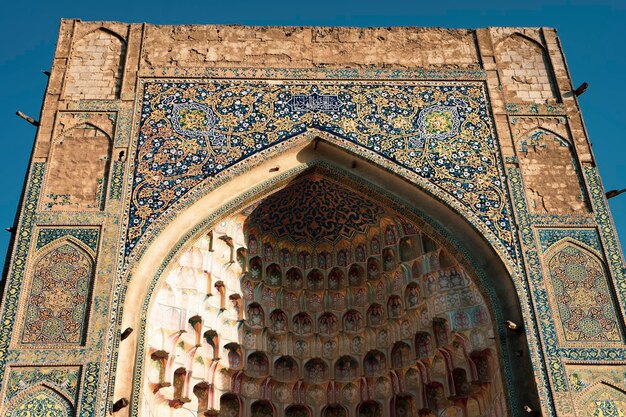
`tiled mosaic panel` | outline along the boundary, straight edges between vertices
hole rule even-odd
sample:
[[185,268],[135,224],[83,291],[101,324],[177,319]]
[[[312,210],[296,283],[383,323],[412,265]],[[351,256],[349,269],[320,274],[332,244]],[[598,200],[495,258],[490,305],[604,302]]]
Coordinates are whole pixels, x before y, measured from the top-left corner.
[[43,228],[38,231],[36,249],[38,250],[50,243],[65,236],[71,236],[77,239],[83,243],[88,247],[95,252],[97,251],[99,236],[99,229],[95,228]]
[[73,407],[66,399],[52,390],[44,386],[40,386],[29,394],[15,400],[9,406],[4,417],[70,417],[74,415]]
[[547,261],[550,278],[553,301],[558,310],[565,340],[570,341],[610,341],[617,342],[621,341],[619,326],[608,285],[606,272],[601,260],[581,247],[570,244],[566,244],[557,252],[552,255]]
[[565,238],[570,238],[583,243],[599,252],[602,252],[599,237],[596,229],[542,229],[537,230],[542,253],[546,251],[554,244]]
[[255,81],[216,81],[208,83],[154,81],[145,83],[135,167],[126,253],[130,253],[145,230],[169,207],[203,180],[262,150],[312,128],[327,132],[352,142],[355,146],[369,150],[411,171],[426,181],[438,186],[477,215],[487,228],[492,230],[512,256],[513,250],[509,213],[505,201],[506,193],[500,170],[500,159],[488,110],[488,104],[483,83],[342,83],[280,84]]
[[71,242],[67,242],[47,251],[35,264],[33,270],[33,278],[27,303],[22,339],[22,343],[29,344],[82,344],[89,301],[93,272],[93,261],[84,251]]
[[71,367],[11,367],[5,394],[5,401],[8,402],[18,395],[36,384],[44,382],[52,385],[69,397],[75,399],[78,392],[78,382],[80,378],[80,366],[73,366]]

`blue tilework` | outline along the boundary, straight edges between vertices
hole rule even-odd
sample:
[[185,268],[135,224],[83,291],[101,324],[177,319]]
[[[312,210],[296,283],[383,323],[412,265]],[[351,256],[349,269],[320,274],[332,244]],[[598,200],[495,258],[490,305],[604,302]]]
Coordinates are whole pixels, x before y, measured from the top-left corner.
[[550,248],[553,244],[565,238],[570,238],[581,242],[601,253],[602,250],[597,232],[595,229],[548,229],[540,228],[538,231],[539,241],[542,253]]
[[0,374],[4,375],[9,349],[9,344],[18,309],[18,303],[25,271],[26,261],[34,229],[34,217],[41,188],[46,164],[41,162],[34,162],[31,167],[29,178],[25,194],[18,234],[11,265],[11,272],[7,277],[7,287],[4,294],[2,316],[3,320],[0,329]]
[[56,240],[65,236],[71,236],[82,242],[96,253],[99,239],[99,229],[95,228],[43,228],[38,231],[36,249],[39,250],[44,246]]
[[[127,256],[151,224],[175,202],[204,180],[261,151],[312,128],[346,139],[356,147],[370,150],[440,188],[476,215],[483,225],[492,231],[513,258],[515,254],[502,171],[502,163],[493,131],[483,83],[459,82],[384,83],[330,82],[279,84],[256,81],[216,81],[209,83],[159,80],[144,83],[143,93],[126,250]],[[295,96],[326,98],[326,105],[322,101],[304,107],[292,105]]]

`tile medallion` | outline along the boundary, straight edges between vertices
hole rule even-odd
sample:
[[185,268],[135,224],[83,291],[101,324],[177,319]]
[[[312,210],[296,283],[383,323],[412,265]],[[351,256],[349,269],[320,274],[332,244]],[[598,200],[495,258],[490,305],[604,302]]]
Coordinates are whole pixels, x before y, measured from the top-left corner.
[[31,271],[32,277],[29,296],[27,300],[22,338],[22,344],[40,345],[79,344],[83,342],[91,296],[91,291],[94,269],[94,262],[91,254],[70,240],[62,239],[39,255]]

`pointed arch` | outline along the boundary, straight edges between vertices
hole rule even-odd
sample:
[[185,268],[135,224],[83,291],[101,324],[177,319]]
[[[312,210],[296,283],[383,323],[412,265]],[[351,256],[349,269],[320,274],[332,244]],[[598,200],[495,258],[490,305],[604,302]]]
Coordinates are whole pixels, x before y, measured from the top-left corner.
[[83,343],[89,315],[94,271],[94,252],[82,242],[71,236],[65,236],[45,246],[40,250],[29,272],[32,277],[27,299],[23,308],[24,322],[21,340],[23,344],[49,345],[68,344],[74,345]]
[[583,243],[570,238],[564,238],[550,247],[542,257],[547,278],[546,285],[555,316],[557,334],[564,345],[597,341],[608,343],[621,343],[623,339],[623,324],[616,313],[616,305],[614,291],[610,286],[610,278],[604,260],[598,256],[597,252]]
[[[179,239],[179,244],[173,246],[171,256],[169,254],[164,260],[162,252],[158,262],[162,262],[163,270],[159,272],[147,272],[146,270],[138,269],[133,270],[133,276],[151,276],[155,277],[154,284],[158,284],[158,277],[166,270],[168,265],[176,254],[188,250],[195,237],[206,233],[206,229],[212,224],[220,219],[235,214],[240,210],[244,209],[250,205],[254,205],[256,201],[261,200],[267,195],[273,194],[276,190],[286,186],[286,184],[293,182],[296,175],[309,175],[309,170],[316,173],[321,172],[329,172],[325,175],[339,175],[343,184],[345,180],[346,185],[361,191],[370,189],[366,187],[361,188],[358,184],[363,184],[359,181],[364,181],[375,195],[379,199],[383,198],[387,199],[389,197],[378,189],[375,184],[370,184],[370,178],[358,178],[354,175],[347,174],[344,170],[334,164],[329,163],[312,161],[306,165],[304,169],[295,170],[287,172],[285,176],[280,181],[273,179],[270,183],[259,187],[258,189],[253,189],[248,193],[247,194],[242,206],[238,206],[236,202],[230,203],[224,211],[217,211],[219,217],[207,217],[199,223],[197,216],[195,220],[199,227],[194,230],[187,236],[182,235]],[[360,341],[358,345],[354,346],[346,344],[345,346],[350,348],[350,353],[354,353],[359,359],[359,364],[362,364],[361,359],[371,350],[366,344],[378,343],[376,334],[367,334],[362,337],[359,336]],[[263,346],[261,343],[265,335],[261,335],[257,336],[259,332],[246,332],[245,327],[243,328],[242,343],[243,349],[259,349],[259,346]],[[436,249],[444,247],[454,256],[459,256],[459,252],[453,248],[447,238],[441,237],[434,238],[437,242]],[[146,304],[143,306],[148,306],[151,298],[148,294],[142,295],[132,295],[130,288],[126,296],[129,301],[132,299],[136,300],[146,296]],[[287,347],[287,349],[293,349],[294,352],[311,352],[313,348],[310,344],[308,346],[295,344],[293,348]],[[124,310],[125,319],[131,319],[132,312],[137,306],[135,302],[135,306],[127,305]],[[416,215],[402,211],[411,222],[418,222]],[[390,208],[395,207],[390,199],[389,205],[385,199],[384,205]],[[137,365],[138,374],[135,375],[141,379],[141,366]],[[130,345],[121,344],[119,349],[124,349]],[[232,384],[238,384],[237,378],[233,377]],[[151,286],[146,292],[155,290],[156,286]],[[255,292],[254,297],[263,297],[262,293],[256,294]],[[435,234],[435,230],[440,234],[440,229],[434,229],[431,231]],[[417,223],[416,227],[421,228],[423,223]],[[147,261],[148,257],[141,260],[141,264]],[[124,385],[122,384],[117,384],[116,390]],[[229,192],[230,197],[232,200],[232,188]],[[131,321],[124,325],[132,326]],[[370,369],[371,373],[376,373],[374,369]],[[276,164],[276,161],[271,161],[272,165]],[[260,265],[264,271],[262,260]],[[257,236],[257,239],[262,239],[262,236]],[[469,266],[464,261],[464,267]],[[411,186],[410,188],[414,191],[416,189]],[[494,276],[500,275],[497,272]],[[250,183],[246,186],[250,188]],[[210,196],[219,198],[220,196]],[[213,211],[217,206],[213,206]],[[118,370],[121,373],[126,372]],[[206,212],[202,215],[206,216]],[[262,285],[259,282],[258,286]],[[121,353],[122,357],[125,354]],[[300,299],[301,303],[304,301]],[[126,363],[133,363],[131,361]],[[481,245],[475,245],[478,247]],[[440,253],[437,251],[437,255]]]
[[64,96],[69,99],[115,99],[119,97],[127,45],[123,37],[108,28],[101,27],[86,34],[74,43],[67,72]]
[[100,210],[103,206],[109,173],[112,145],[110,134],[94,124],[88,122],[75,125],[64,131],[54,139],[49,158],[42,201],[45,210]]
[[28,417],[32,415],[45,415],[48,417],[74,417],[74,411],[72,401],[59,391],[47,383],[43,382],[29,388],[11,400],[6,406],[2,415],[9,417]]
[[[546,48],[534,39],[519,32],[515,32],[505,38],[496,45],[495,49],[497,62],[501,72],[501,78],[506,98],[510,101],[522,101],[540,103],[548,101],[556,102],[560,100],[553,71]],[[536,75],[528,76],[527,69],[524,65],[532,64],[532,69],[536,71]],[[530,96],[530,91],[540,94],[537,96]]]

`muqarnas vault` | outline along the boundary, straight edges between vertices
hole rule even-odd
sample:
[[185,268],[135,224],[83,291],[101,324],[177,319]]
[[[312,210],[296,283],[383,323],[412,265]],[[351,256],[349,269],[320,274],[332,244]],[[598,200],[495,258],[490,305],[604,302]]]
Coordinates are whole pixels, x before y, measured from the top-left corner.
[[626,414],[626,376],[623,310],[626,299],[625,265],[555,30],[546,28],[488,28],[484,29],[168,26],[63,20],[21,205],[3,297],[0,330],[1,415],[8,416],[124,416],[333,417],[622,416]]

